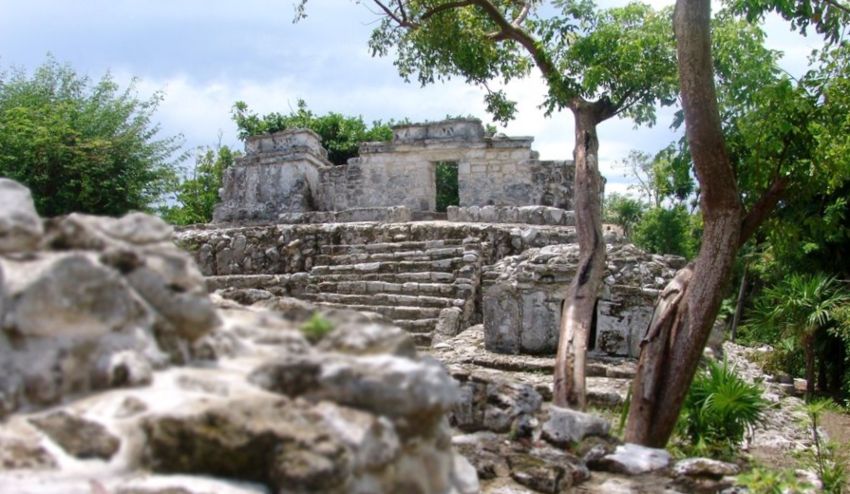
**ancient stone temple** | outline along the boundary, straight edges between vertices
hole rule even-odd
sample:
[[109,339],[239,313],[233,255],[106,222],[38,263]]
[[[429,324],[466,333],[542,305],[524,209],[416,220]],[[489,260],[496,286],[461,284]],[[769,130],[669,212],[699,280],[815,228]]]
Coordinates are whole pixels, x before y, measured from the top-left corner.
[[392,142],[362,143],[358,157],[341,166],[333,166],[327,159],[327,152],[321,147],[318,135],[308,130],[293,130],[247,138],[246,155],[225,173],[222,202],[215,214],[215,222],[277,221],[281,214],[320,212],[360,211],[358,217],[379,220],[405,219],[403,210],[394,210],[397,217],[386,217],[389,208],[405,208],[413,213],[435,211],[437,190],[436,169],[438,165],[456,167],[460,208],[487,206],[516,207],[535,205],[551,206],[566,210],[571,209],[573,166],[569,161],[541,161],[531,147],[533,137],[487,136],[480,120],[461,120],[394,126]]
[[[568,161],[541,161],[531,147],[532,137],[488,136],[477,119],[395,126],[391,142],[361,144],[359,156],[338,167],[329,162],[316,134],[304,129],[248,138],[245,157],[227,172],[214,226],[178,232],[183,246],[193,252],[211,288],[244,303],[280,296],[294,297],[326,308],[347,309],[380,314],[412,334],[421,347],[447,338],[483,321],[487,350],[502,353],[552,354],[555,350],[562,302],[575,268],[578,249],[571,206],[574,165]],[[681,263],[679,258],[651,256],[625,243],[614,228],[605,229],[609,255],[605,287],[598,304],[592,348],[610,355],[636,355],[657,293]],[[443,214],[436,213],[436,166],[456,166],[458,201]]]

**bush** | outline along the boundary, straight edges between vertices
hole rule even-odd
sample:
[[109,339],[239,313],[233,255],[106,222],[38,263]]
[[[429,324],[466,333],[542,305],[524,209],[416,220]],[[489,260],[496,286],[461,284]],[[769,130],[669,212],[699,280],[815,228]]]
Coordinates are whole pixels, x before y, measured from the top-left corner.
[[634,227],[640,220],[646,207],[640,201],[630,197],[615,193],[611,193],[604,201],[604,206],[603,215],[606,222],[618,225],[623,229],[623,233],[627,238],[631,238]]
[[317,312],[315,312],[308,321],[303,324],[300,329],[310,343],[316,343],[333,330],[333,324]]
[[215,150],[208,148],[197,155],[192,177],[181,182],[178,186],[176,199],[179,205],[163,208],[161,212],[164,219],[174,224],[183,225],[199,223],[207,223],[211,221],[214,208],[220,199],[218,192],[222,185],[222,177],[225,170],[233,164],[234,158],[239,155],[225,146],[220,146]]
[[296,128],[304,128],[312,130],[320,136],[322,145],[328,152],[328,160],[337,165],[345,164],[349,158],[357,156],[360,143],[372,141],[389,141],[392,137],[392,131],[389,125],[376,121],[369,128],[360,117],[348,117],[334,112],[319,116],[309,110],[304,100],[298,100],[297,109],[287,114],[272,112],[261,117],[249,110],[246,103],[239,101],[234,104],[232,115],[242,138]]
[[673,254],[691,258],[696,255],[699,245],[700,227],[698,217],[690,215],[684,206],[678,205],[670,209],[659,207],[654,207],[645,211],[634,228],[633,242],[638,246],[649,252],[661,254]]
[[749,492],[753,494],[780,494],[805,492],[813,488],[811,485],[797,479],[794,472],[789,470],[776,471],[761,467],[757,467],[748,472],[740,475],[737,480],[737,485],[746,487]]
[[747,433],[751,434],[755,426],[761,423],[767,401],[762,398],[762,391],[760,385],[747,383],[725,361],[721,364],[710,360],[707,367],[695,377],[685,401],[679,420],[678,428],[681,435],[687,438],[692,448],[699,454],[723,457],[731,456]]
[[69,67],[49,58],[30,78],[23,70],[13,71],[10,76],[0,73],[0,175],[20,181],[31,189],[39,213],[44,216],[54,216],[75,211],[97,214],[119,215],[131,210],[147,210],[172,188],[176,179],[175,166],[184,156],[173,157],[182,144],[179,137],[156,139],[159,126],[151,124],[151,118],[163,96],[158,92],[148,100],[137,99],[134,83],[122,91],[108,74],[95,84]]

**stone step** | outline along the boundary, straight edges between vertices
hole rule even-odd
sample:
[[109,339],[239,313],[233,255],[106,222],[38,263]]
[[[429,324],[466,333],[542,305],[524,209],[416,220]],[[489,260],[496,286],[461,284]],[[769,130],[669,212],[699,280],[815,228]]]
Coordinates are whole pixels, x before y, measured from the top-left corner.
[[332,283],[356,281],[373,281],[402,284],[410,282],[427,283],[431,282],[436,283],[451,283],[455,281],[455,273],[438,271],[421,271],[419,272],[402,272],[398,273],[390,272],[353,273],[329,274],[314,275],[314,283],[321,283],[325,282]]
[[315,265],[310,272],[311,276],[318,277],[329,274],[354,274],[432,272],[442,272],[451,273],[463,266],[464,262],[463,257],[451,257],[446,259],[418,261],[392,261],[330,265]]
[[414,343],[417,348],[426,348],[430,347],[432,339],[432,333],[413,333],[412,336]]
[[367,294],[373,294],[377,293],[443,297],[455,299],[464,299],[472,296],[472,289],[467,285],[460,285],[449,283],[411,282],[397,283],[382,281],[320,281],[309,286],[307,291],[314,291],[320,293]]
[[389,306],[393,307],[402,306],[429,308],[463,307],[466,300],[442,297],[406,295],[388,293],[362,294],[330,293],[318,292],[320,293],[306,293],[303,298],[316,302],[326,302],[350,305],[362,305]]
[[326,265],[330,266],[379,262],[416,261],[430,261],[458,257],[463,257],[467,252],[463,246],[454,246],[425,250],[397,250],[389,252],[373,252],[351,253],[328,255],[317,255],[314,261],[315,265],[319,266]]
[[435,249],[458,246],[462,245],[462,240],[458,239],[448,239],[444,240],[412,241],[389,242],[385,242],[365,244],[355,244],[323,245],[320,249],[320,254],[327,255],[352,254],[361,253],[374,253],[418,250],[418,251]]
[[393,323],[404,329],[410,333],[419,334],[427,333],[430,335],[436,326],[439,318],[429,318],[427,319],[405,320],[398,320]]
[[260,289],[285,289],[290,279],[290,275],[283,274],[277,275],[260,274],[258,275],[234,275],[212,276],[205,277],[205,281],[208,291],[212,292],[219,289],[230,288],[234,288],[243,289],[247,288]]
[[[397,322],[401,320],[430,319],[434,319],[438,318],[442,308],[436,307],[401,306],[383,305],[349,304],[333,302],[315,301],[315,305],[332,308],[377,313]],[[304,299],[309,299],[309,296]]]

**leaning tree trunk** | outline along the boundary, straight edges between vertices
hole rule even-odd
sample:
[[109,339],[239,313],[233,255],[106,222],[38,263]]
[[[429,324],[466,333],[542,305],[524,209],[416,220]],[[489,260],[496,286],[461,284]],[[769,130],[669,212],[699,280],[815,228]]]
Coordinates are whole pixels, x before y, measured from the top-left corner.
[[575,189],[574,206],[578,241],[580,252],[576,273],[566,295],[562,311],[554,378],[554,405],[584,410],[586,406],[586,355],[596,302],[601,286],[605,265],[605,247],[601,225],[601,177],[598,167],[598,151],[599,145],[596,130],[597,124],[609,116],[610,106],[606,99],[597,103],[577,102],[572,109],[575,119]]
[[632,399],[625,436],[626,441],[662,448],[670,437],[718,311],[724,289],[729,280],[739,243],[742,225],[742,210],[734,174],[728,158],[722,134],[714,84],[710,45],[710,0],[678,0],[674,16],[681,92],[687,135],[701,192],[700,205],[704,221],[704,232],[698,257],[679,273],[664,291],[643,342],[637,373],[632,388]]

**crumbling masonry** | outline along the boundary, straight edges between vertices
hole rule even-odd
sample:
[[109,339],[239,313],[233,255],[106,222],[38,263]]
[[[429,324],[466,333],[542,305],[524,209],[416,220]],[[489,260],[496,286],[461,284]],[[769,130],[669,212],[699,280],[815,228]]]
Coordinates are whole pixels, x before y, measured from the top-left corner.
[[[291,130],[247,139],[245,156],[227,171],[214,225],[180,231],[180,242],[194,254],[212,289],[222,289],[223,295],[248,303],[274,296],[293,296],[319,305],[379,313],[415,335],[419,345],[429,345],[483,321],[488,349],[499,352],[547,354],[555,351],[561,304],[576,264],[577,249],[571,209],[573,165],[570,161],[541,161],[531,147],[532,137],[487,136],[478,120],[453,120],[396,127],[391,142],[361,144],[360,156],[339,167],[330,164],[316,134],[305,130]],[[635,355],[656,294],[683,261],[677,257],[649,255],[627,244],[613,228],[607,228],[608,271],[598,308],[594,349],[614,355]],[[437,162],[457,165],[459,203],[444,214],[435,213]]]

